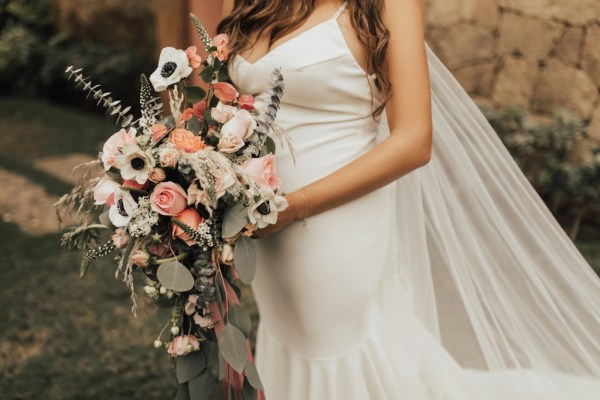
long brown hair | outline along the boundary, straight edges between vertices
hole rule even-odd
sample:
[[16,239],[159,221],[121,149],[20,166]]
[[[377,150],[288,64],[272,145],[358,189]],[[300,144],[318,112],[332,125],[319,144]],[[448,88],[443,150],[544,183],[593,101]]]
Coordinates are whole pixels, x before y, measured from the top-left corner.
[[[271,27],[269,42],[269,47],[276,40],[292,32],[304,22],[312,14],[314,7],[314,0],[299,0],[301,9],[296,13],[289,5],[292,0],[235,0],[232,12],[218,23],[217,33],[226,33],[230,39],[229,57],[251,46],[249,34],[254,30],[258,30],[258,39],[266,28]],[[352,26],[357,31],[359,39],[366,48],[368,54],[367,65],[367,71],[372,70],[376,74],[375,85],[380,90],[382,98],[382,104],[372,111],[373,118],[382,113],[391,94],[392,89],[385,59],[389,36],[389,31],[384,25],[382,19],[383,0],[348,0],[348,7]],[[373,104],[373,94],[371,93],[371,104]]]

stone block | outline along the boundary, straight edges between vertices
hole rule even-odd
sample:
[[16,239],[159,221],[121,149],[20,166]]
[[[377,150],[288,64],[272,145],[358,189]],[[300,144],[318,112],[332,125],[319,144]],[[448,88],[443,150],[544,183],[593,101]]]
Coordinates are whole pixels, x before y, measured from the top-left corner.
[[495,62],[487,62],[487,63],[471,65],[466,66],[453,71],[455,77],[469,94],[473,96],[489,96],[491,92],[491,88],[494,75]]
[[558,43],[555,49],[555,56],[568,63],[575,64],[579,61],[581,45],[581,42],[583,38],[583,28],[567,28],[565,33]]
[[503,55],[509,54],[518,55],[536,60],[545,58],[553,47],[553,41],[562,33],[562,25],[554,22],[540,20],[518,15],[511,13],[504,13],[500,27],[500,36],[498,46],[499,53]]
[[533,92],[533,87],[535,78],[538,72],[537,64],[529,60],[507,57],[495,83],[492,97],[494,102],[497,106],[504,107],[514,104],[519,104],[527,107]]
[[435,41],[444,55],[444,61],[449,68],[455,68],[464,66],[475,62],[488,61],[493,55],[493,35],[491,30],[473,25],[468,23],[462,23],[453,27],[447,32],[436,37]]

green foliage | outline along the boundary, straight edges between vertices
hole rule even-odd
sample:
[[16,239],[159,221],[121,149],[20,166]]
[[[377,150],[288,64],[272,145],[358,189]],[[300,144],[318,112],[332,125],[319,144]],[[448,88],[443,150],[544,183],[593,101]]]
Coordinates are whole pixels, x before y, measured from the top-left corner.
[[482,106],[482,111],[521,169],[537,191],[547,203],[553,213],[566,212],[574,215],[571,231],[571,238],[575,239],[584,214],[594,208],[598,210],[600,203],[600,187],[597,183],[600,179],[600,147],[590,147],[582,157],[583,162],[573,163],[572,156],[580,141],[588,137],[587,126],[577,115],[564,108],[555,109],[549,121],[533,124],[527,122],[527,110],[521,106],[510,106],[503,110],[496,110]]

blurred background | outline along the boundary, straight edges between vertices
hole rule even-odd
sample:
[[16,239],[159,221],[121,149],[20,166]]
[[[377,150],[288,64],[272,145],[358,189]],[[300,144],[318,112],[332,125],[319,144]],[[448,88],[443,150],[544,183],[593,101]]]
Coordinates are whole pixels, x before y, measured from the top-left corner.
[[[173,366],[165,350],[156,350],[151,346],[167,318],[168,310],[158,309],[140,292],[138,318],[131,316],[128,289],[114,277],[114,266],[109,258],[94,263],[85,280],[78,277],[80,254],[59,248],[61,232],[51,205],[73,186],[72,167],[96,156],[104,140],[117,130],[116,124],[65,79],[64,68],[73,64],[127,105],[137,106],[139,73],[150,74],[155,68],[162,46],[185,48],[193,43],[202,49],[188,16],[193,11],[213,35],[224,5],[218,0],[0,0],[0,297],[0,398],[5,399],[171,399],[175,393]],[[550,0],[424,0],[427,42],[479,105],[538,192],[593,267],[600,272],[600,45],[600,3],[596,0],[558,3]],[[244,289],[242,299],[256,322],[258,318],[249,287]]]

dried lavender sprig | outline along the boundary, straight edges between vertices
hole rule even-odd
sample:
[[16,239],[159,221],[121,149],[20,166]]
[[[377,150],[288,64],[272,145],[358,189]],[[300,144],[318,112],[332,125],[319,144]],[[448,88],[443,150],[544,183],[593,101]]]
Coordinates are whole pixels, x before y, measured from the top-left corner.
[[212,47],[212,40],[199,19],[195,14],[191,13],[190,12],[190,16],[198,34],[201,40],[202,41],[206,52],[209,52],[210,47]]
[[93,85],[89,77],[85,77],[81,74],[82,68],[76,69],[72,66],[69,66],[64,72],[70,75],[68,77],[69,81],[74,76],[74,82],[77,83],[76,87],[82,86],[82,90],[88,93],[87,98],[91,95],[94,99],[98,99],[97,105],[101,105],[105,107],[110,115],[117,115],[117,123],[121,122],[121,127],[126,128],[130,126],[134,117],[128,112],[132,109],[129,105],[123,109],[120,100],[115,100],[110,96],[111,92],[104,92],[98,88],[102,85]]
[[117,249],[112,240],[112,239],[104,244],[94,249],[88,251],[84,254],[80,268],[80,277],[83,278],[87,272],[92,261],[105,256]]

